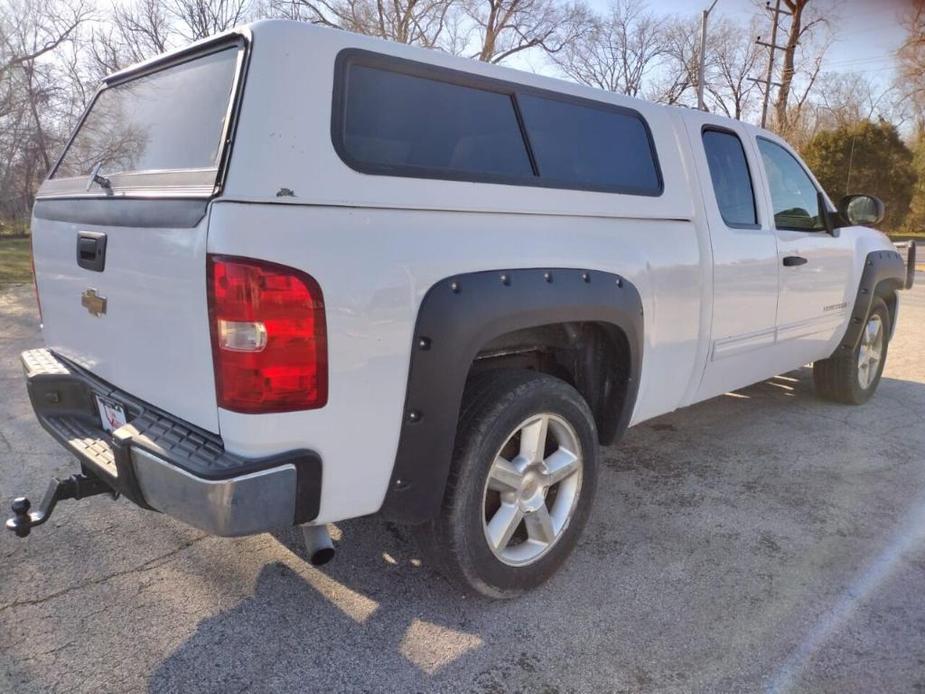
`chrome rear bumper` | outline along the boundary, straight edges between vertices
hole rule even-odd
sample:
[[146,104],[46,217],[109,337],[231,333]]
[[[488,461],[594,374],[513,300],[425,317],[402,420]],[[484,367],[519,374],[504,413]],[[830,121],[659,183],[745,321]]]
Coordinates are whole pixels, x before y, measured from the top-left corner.
[[139,486],[146,502],[155,509],[215,535],[226,536],[248,535],[293,524],[296,502],[297,475],[295,465],[288,464],[221,480],[207,480],[191,474],[146,450],[137,448],[132,450],[131,456]]
[[[311,521],[317,516],[321,489],[321,459],[314,451],[298,450],[254,460],[226,452],[220,437],[181,421],[102,382],[93,375],[43,348],[22,353],[30,399],[39,421],[54,438],[79,459],[82,467],[140,506],[163,512],[214,535],[240,536]],[[123,404],[129,422],[109,434],[102,429],[94,395],[99,395]]]

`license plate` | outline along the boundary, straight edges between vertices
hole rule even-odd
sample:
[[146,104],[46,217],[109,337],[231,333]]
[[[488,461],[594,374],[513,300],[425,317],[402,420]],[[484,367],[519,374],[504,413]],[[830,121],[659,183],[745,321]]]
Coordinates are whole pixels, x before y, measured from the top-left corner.
[[102,396],[96,395],[96,401],[100,415],[102,428],[106,431],[110,433],[127,423],[126,416],[124,409],[120,404]]

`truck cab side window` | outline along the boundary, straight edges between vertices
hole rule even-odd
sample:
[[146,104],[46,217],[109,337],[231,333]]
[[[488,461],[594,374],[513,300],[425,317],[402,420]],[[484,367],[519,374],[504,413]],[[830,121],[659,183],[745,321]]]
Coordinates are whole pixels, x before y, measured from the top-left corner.
[[758,144],[767,176],[772,200],[776,228],[805,231],[820,231],[823,227],[818,216],[818,190],[803,167],[792,154],[783,147],[767,139],[758,138]]
[[735,134],[724,130],[707,129],[701,134],[717,203],[724,222],[733,227],[752,227],[758,225],[754,195],[750,173],[744,150],[740,140]]

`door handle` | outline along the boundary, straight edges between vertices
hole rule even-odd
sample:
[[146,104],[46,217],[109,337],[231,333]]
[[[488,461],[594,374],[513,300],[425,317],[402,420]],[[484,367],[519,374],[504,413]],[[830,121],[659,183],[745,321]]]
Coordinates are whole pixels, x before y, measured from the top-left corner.
[[85,231],[79,231],[77,239],[77,264],[81,267],[90,270],[100,272],[104,270],[105,264],[106,244],[107,238],[106,233]]
[[787,267],[798,266],[806,264],[808,262],[807,258],[800,256],[787,256],[783,258],[783,265]]

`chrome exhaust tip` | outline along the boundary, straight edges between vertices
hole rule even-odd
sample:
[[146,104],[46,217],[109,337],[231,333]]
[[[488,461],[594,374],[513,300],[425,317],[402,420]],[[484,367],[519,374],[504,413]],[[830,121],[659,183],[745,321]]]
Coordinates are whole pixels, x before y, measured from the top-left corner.
[[321,566],[326,564],[334,558],[336,551],[326,525],[303,525],[302,530],[309,561],[312,566]]

